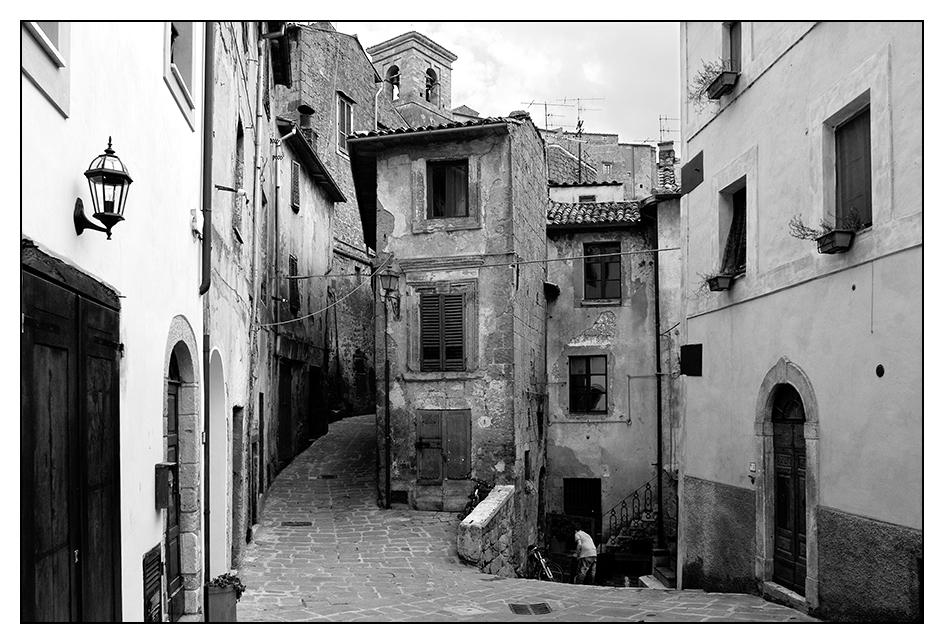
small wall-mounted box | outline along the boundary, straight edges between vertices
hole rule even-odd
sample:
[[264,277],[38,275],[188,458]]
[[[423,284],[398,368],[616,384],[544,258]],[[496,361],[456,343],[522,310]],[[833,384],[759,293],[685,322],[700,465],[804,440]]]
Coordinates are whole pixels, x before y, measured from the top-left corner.
[[165,509],[169,507],[174,489],[177,464],[172,462],[164,462],[155,464],[155,505],[156,509]]

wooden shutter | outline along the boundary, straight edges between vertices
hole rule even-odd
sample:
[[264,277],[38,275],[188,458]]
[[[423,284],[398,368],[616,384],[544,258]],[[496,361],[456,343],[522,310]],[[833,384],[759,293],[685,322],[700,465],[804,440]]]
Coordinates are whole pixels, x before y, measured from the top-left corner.
[[292,161],[291,178],[291,207],[297,213],[300,209],[300,165],[298,162]]
[[[300,309],[300,300],[299,279],[289,279],[290,310],[294,313],[297,313]],[[298,274],[298,263],[297,258],[293,255],[289,255],[289,277],[296,277]]]
[[160,545],[157,545],[145,555],[143,563],[144,593],[144,623],[160,623],[162,619],[161,596],[161,571],[162,567]]
[[446,410],[442,411],[445,442],[446,479],[467,479],[471,473],[471,410]]
[[464,294],[442,294],[443,338],[443,350],[444,358],[443,371],[460,371],[465,370],[464,315]]
[[437,484],[443,481],[442,453],[442,415],[440,410],[417,410],[417,478],[419,484]]
[[836,223],[837,227],[842,225],[842,218],[847,217],[854,211],[863,225],[868,226],[872,223],[871,199],[870,110],[866,110],[838,128],[836,134],[837,176],[837,204]]
[[421,353],[421,371],[440,371],[442,362],[442,355],[440,338],[441,334],[440,296],[436,294],[421,294],[420,299]]

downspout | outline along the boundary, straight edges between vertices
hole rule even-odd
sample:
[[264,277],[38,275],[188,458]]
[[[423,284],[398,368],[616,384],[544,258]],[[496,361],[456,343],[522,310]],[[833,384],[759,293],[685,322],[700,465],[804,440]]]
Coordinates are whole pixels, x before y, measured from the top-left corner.
[[[203,296],[208,293],[211,281],[212,195],[213,135],[215,44],[213,21],[206,21],[205,26],[204,97],[203,134],[202,205],[204,221],[203,228],[203,280],[198,293]],[[210,437],[210,388],[209,377],[210,345],[210,326],[211,306],[205,301],[204,310],[203,363],[204,395],[204,501],[204,570],[203,611],[204,621],[209,622],[208,600],[210,576]]]

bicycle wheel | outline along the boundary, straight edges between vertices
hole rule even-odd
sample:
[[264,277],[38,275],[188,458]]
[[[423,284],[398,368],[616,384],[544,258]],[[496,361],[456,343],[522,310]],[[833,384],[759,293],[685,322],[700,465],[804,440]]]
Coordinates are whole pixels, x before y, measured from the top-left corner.
[[[556,564],[551,562],[547,562],[547,567],[552,575],[552,579],[546,579],[548,581],[552,581],[560,583],[563,583],[563,571],[561,567]],[[541,577],[546,578],[546,575],[542,574]]]

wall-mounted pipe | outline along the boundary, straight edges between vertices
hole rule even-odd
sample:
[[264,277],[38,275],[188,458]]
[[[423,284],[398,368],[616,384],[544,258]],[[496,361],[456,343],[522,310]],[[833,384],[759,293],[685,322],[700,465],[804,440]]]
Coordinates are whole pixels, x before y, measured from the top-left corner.
[[[204,296],[209,290],[211,278],[210,254],[212,234],[212,207],[213,121],[214,103],[215,35],[213,23],[208,20],[205,24],[204,96],[203,133],[203,182],[202,191],[204,224],[203,241],[203,282],[200,287],[199,295]],[[210,576],[210,479],[209,471],[210,451],[210,398],[209,365],[211,306],[205,300],[204,307],[203,359],[204,400],[204,500],[204,569],[203,610],[204,622],[209,621],[208,601]]]

